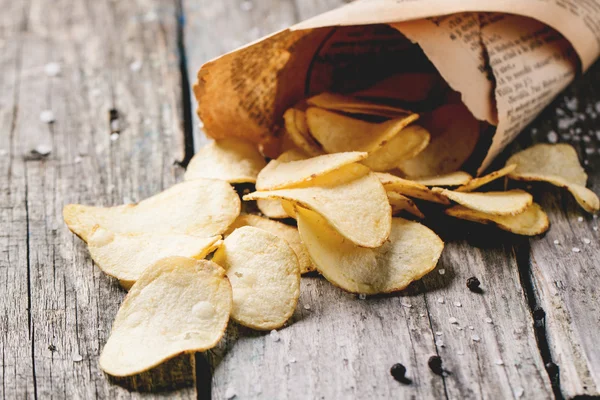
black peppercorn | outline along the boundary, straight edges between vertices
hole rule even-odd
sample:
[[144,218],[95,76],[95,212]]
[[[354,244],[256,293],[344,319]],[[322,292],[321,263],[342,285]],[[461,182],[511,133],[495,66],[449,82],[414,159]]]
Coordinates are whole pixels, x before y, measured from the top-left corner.
[[479,293],[482,291],[480,287],[481,283],[477,277],[471,277],[467,279],[466,285],[470,291],[474,292]]
[[406,375],[406,368],[403,364],[399,363],[397,363],[392,366],[390,370],[390,374],[393,376],[396,381],[406,384],[410,384],[412,381],[404,375]]
[[442,376],[444,371],[442,367],[442,361],[441,357],[440,357],[436,355],[430,357],[428,361],[428,365],[432,372],[438,375]]

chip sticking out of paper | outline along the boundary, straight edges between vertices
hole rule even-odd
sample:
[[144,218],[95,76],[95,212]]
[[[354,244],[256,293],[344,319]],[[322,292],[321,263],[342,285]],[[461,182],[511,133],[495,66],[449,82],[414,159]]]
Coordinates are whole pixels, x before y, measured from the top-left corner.
[[213,261],[222,266],[226,271],[233,290],[233,306],[230,317],[242,325],[259,330],[270,330],[280,328],[291,317],[296,307],[300,292],[300,270],[298,260],[295,253],[286,241],[273,234],[261,229],[249,226],[244,226],[233,231],[224,241],[213,257]]
[[393,218],[391,233],[388,240],[380,248],[370,249],[359,247],[346,240],[319,215],[309,210],[297,207],[299,232],[319,272],[330,282],[348,292],[363,294],[389,293],[404,289],[413,281],[419,279],[435,268],[444,246],[442,240],[430,229],[418,223],[399,218]]
[[451,200],[465,207],[485,213],[496,215],[515,215],[521,213],[532,204],[533,198],[530,194],[522,190],[517,189],[501,192],[487,192],[483,193],[475,192],[467,193],[452,191],[445,189],[434,187],[432,190],[445,196]]
[[90,254],[95,263],[103,272],[120,280],[124,287],[131,287],[139,278],[145,269],[162,259],[171,256],[183,256],[198,259],[202,259],[213,250],[216,243],[221,239],[220,235],[205,238],[181,234],[155,234],[151,232],[147,234],[124,234],[114,233],[96,225],[87,241]]
[[472,153],[478,141],[480,134],[480,124],[463,104],[449,104],[438,108],[424,118],[421,124],[430,132],[431,136],[429,146],[414,158],[401,162],[399,168],[405,175],[411,178],[420,178],[446,174],[459,170]]
[[450,204],[449,200],[444,195],[435,192],[423,185],[410,180],[404,179],[388,173],[376,173],[376,175],[384,186],[386,191],[390,192],[391,191],[407,196],[419,199],[442,204]]
[[385,190],[374,173],[370,172],[368,168],[359,164],[351,164],[315,179],[314,186],[254,192],[244,196],[244,200],[271,199],[283,199],[312,210],[322,215],[340,234],[359,246],[368,247],[377,247],[383,244],[389,235],[391,227],[391,210]]
[[338,94],[325,92],[307,99],[308,105],[333,111],[337,111],[350,114],[358,114],[379,116],[389,118],[395,118],[402,117],[413,113],[404,109],[387,105],[373,103],[355,98]]
[[537,203],[533,203],[522,212],[516,215],[497,215],[489,214],[467,208],[459,205],[446,209],[445,213],[453,217],[472,221],[484,224],[491,224],[495,225],[499,228],[519,235],[533,236],[544,233],[548,230],[550,224],[547,215]]
[[402,211],[406,211],[410,213],[419,218],[423,218],[425,217],[415,204],[411,199],[401,194],[392,191],[388,191],[387,194],[389,202],[392,208],[392,215],[395,215]]
[[148,370],[167,360],[180,354],[207,350],[215,346],[221,338],[227,326],[232,305],[232,289],[223,269],[211,261],[190,259],[185,257],[169,257],[159,261],[145,270],[127,295],[116,316],[110,336],[102,351],[99,362],[103,371],[114,376],[131,376]]
[[346,165],[361,161],[367,157],[367,153],[363,152],[347,152],[343,153],[328,154],[306,159],[294,161],[284,162],[277,160],[273,160],[259,173],[256,185],[256,190],[272,190],[297,186],[300,184],[307,184],[319,177]]
[[513,155],[507,161],[507,165],[516,164],[516,169],[509,174],[509,178],[526,181],[544,181],[569,190],[581,207],[590,213],[594,213],[600,209],[600,201],[597,195],[586,187],[587,175],[579,162],[577,154],[574,148],[567,144],[538,144]]
[[177,184],[158,194],[144,200],[139,203],[106,208],[71,204],[65,206],[63,210],[63,217],[70,230],[86,241],[96,225],[115,233],[125,233],[184,234],[205,237],[223,234],[240,213],[241,203],[237,194],[231,186],[225,181],[213,179],[198,179]]
[[446,174],[434,176],[415,179],[414,181],[420,184],[431,187],[434,186],[440,186],[444,187],[465,185],[474,178],[471,175],[463,171],[457,171]]
[[405,116],[380,123],[372,123],[349,117],[319,108],[311,107],[306,112],[307,119],[310,132],[328,153],[333,153],[355,151],[360,151],[372,153],[381,148],[408,125],[418,119],[418,114],[409,114]]
[[312,271],[315,269],[312,263],[305,247],[300,238],[297,228],[275,221],[273,221],[256,215],[247,214],[243,215],[240,215],[232,225],[226,235],[243,226],[250,226],[265,230],[285,240],[295,253],[298,259],[301,274],[307,273]]
[[286,111],[283,116],[287,134],[294,144],[310,156],[317,156],[325,153],[324,152],[320,144],[315,141],[309,131],[305,112],[294,108],[291,108]]
[[383,100],[390,100],[414,103],[425,101],[429,96],[439,81],[439,76],[431,73],[399,73],[391,76],[366,89],[353,93],[353,96],[363,98]]
[[471,192],[480,187],[488,183],[505,176],[515,170],[516,166],[515,164],[511,164],[506,166],[499,170],[493,172],[484,176],[472,179],[472,180],[456,189],[454,189],[458,192]]
[[397,167],[401,161],[413,158],[426,148],[429,143],[430,137],[429,133],[423,128],[417,125],[409,125],[402,130],[382,147],[370,154],[368,158],[362,163],[374,171],[385,171],[393,169]]
[[186,170],[184,177],[186,181],[202,178],[225,180],[230,183],[242,183],[246,182],[255,183],[259,172],[265,167],[266,163],[264,158],[253,144],[239,139],[224,139],[213,141],[201,148],[198,152],[191,160]]

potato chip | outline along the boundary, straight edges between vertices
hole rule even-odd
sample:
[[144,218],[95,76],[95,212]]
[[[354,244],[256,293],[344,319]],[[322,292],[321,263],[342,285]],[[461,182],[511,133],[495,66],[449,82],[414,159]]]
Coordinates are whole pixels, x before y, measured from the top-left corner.
[[271,330],[281,327],[291,316],[296,308],[300,291],[300,267],[295,253],[285,240],[265,230],[249,226],[245,226],[235,230],[225,239],[223,244],[215,254],[212,260],[225,269],[233,290],[233,306],[230,317],[242,325],[255,329],[264,330]]
[[250,226],[265,230],[285,240],[295,253],[298,259],[301,274],[313,271],[315,269],[312,263],[305,247],[300,238],[297,228],[275,221],[255,215],[246,214],[239,216],[229,229],[226,235],[243,226]]
[[516,234],[530,236],[538,235],[547,231],[549,227],[549,221],[547,215],[537,203],[533,203],[522,212],[516,215],[497,215],[489,214],[474,210],[458,205],[445,210],[445,213],[453,217],[472,221],[485,224],[494,224],[499,228]]
[[96,225],[115,233],[124,233],[183,234],[206,237],[222,234],[237,217],[240,212],[241,205],[238,195],[226,181],[211,179],[198,179],[177,184],[162,192],[144,200],[139,203],[106,208],[71,204],[65,206],[63,210],[63,217],[70,230],[87,242],[89,236]]
[[591,213],[598,211],[600,207],[600,201],[597,195],[585,187],[587,182],[587,175],[579,163],[578,157],[574,148],[567,144],[538,144],[515,154],[508,159],[507,164],[517,164],[516,169],[509,174],[509,178],[518,180],[531,181],[543,181],[548,182],[556,186],[565,188],[570,191],[582,208]]
[[454,189],[458,192],[470,192],[490,182],[505,176],[512,172],[516,167],[515,163],[504,167],[487,175],[473,179],[456,189]]
[[442,194],[451,200],[468,208],[485,213],[497,215],[515,215],[521,213],[532,204],[533,198],[530,194],[522,190],[518,189],[500,192],[489,192],[481,193],[477,192],[463,193],[435,187],[433,191]]
[[320,144],[315,141],[309,131],[305,112],[294,108],[291,108],[286,111],[283,116],[287,134],[294,144],[309,155],[312,156],[317,156],[325,153]]
[[446,174],[428,177],[415,179],[414,181],[423,185],[428,186],[455,186],[464,185],[474,178],[469,174],[465,172],[461,171],[457,171]]
[[405,196],[390,190],[387,194],[389,202],[392,208],[392,215],[395,215],[404,210],[420,218],[424,218],[425,217],[412,200]]
[[145,270],[127,295],[116,316],[110,336],[101,354],[99,362],[103,371],[114,376],[131,376],[152,368],[163,362],[180,354],[207,350],[215,346],[222,337],[227,325],[232,307],[232,289],[223,269],[211,261],[190,259],[185,257],[168,257],[159,261]]
[[91,257],[103,272],[122,281],[125,286],[131,286],[141,275],[145,269],[154,264],[159,260],[169,256],[183,256],[191,258],[202,259],[208,254],[212,247],[222,237],[218,235],[205,238],[181,234],[124,234],[114,233],[96,225],[87,241]]
[[430,135],[425,129],[417,125],[409,125],[403,129],[389,141],[380,148],[369,155],[370,156],[362,163],[374,171],[386,171],[397,167],[401,161],[413,158],[426,148],[429,142]]
[[412,114],[380,123],[372,123],[349,117],[311,106],[306,113],[307,119],[310,132],[328,153],[333,153],[353,151],[362,151],[372,153],[382,147],[408,125],[418,119],[418,114]]
[[379,116],[390,118],[396,118],[405,116],[413,113],[404,109],[387,105],[373,103],[348,96],[325,92],[307,99],[308,105],[324,109],[352,114],[359,114]]
[[288,218],[288,215],[282,206],[281,201],[277,199],[258,199],[256,202],[258,208],[262,214],[269,218],[278,219]]
[[368,247],[378,247],[388,238],[391,227],[391,210],[385,190],[375,175],[366,167],[359,164],[350,164],[338,170],[334,171],[315,179],[314,186],[251,193],[245,196],[243,200],[272,199],[283,199],[310,209],[322,215],[340,234],[359,246]]
[[480,124],[463,104],[449,104],[436,109],[421,124],[431,133],[431,140],[427,148],[414,158],[400,162],[399,167],[408,177],[417,178],[441,175],[457,171],[471,155],[479,138]]
[[299,232],[318,271],[330,282],[348,292],[364,294],[373,294],[394,292],[404,289],[413,281],[419,279],[435,268],[444,246],[443,242],[433,231],[418,223],[399,218],[392,218],[392,229],[389,238],[381,247],[374,249],[361,248],[349,242],[327,223],[326,219],[311,211],[297,206]]
[[411,102],[415,103],[424,101],[428,98],[435,86],[439,82],[439,78],[436,74],[428,73],[399,73],[391,76],[366,89],[353,93],[355,97]]
[[277,160],[273,160],[259,173],[256,185],[256,190],[269,190],[293,187],[299,184],[307,183],[324,174],[339,169],[344,166],[350,164],[363,160],[367,157],[367,153],[361,152],[346,152],[317,156],[312,158],[295,161],[283,162]]
[[376,173],[376,175],[384,186],[385,190],[389,192],[391,191],[411,197],[432,202],[443,204],[450,204],[449,200],[444,196],[431,190],[427,187],[419,183],[392,175],[388,173]]
[[260,170],[264,168],[266,164],[265,160],[254,144],[238,139],[224,139],[213,141],[201,148],[198,152],[191,160],[183,177],[187,181],[201,178],[218,179],[233,183],[256,182],[256,178]]

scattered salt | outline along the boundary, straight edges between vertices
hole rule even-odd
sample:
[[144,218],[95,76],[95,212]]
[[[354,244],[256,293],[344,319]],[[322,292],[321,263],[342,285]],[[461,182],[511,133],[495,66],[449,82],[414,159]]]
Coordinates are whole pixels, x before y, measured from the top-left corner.
[[516,398],[518,398],[522,397],[524,393],[524,389],[522,388],[517,388],[514,393]]
[[310,310],[311,308],[312,307],[308,304],[305,304],[304,307],[305,310]]
[[457,350],[457,354],[460,355],[464,355],[465,354],[464,351],[459,350],[458,352]]
[[443,297],[439,297],[437,300],[438,303],[443,304],[445,303],[445,301]]
[[446,269],[439,269],[438,272],[440,275],[444,275],[446,271],[444,270]]
[[366,294],[362,294],[362,293],[358,295],[358,298],[361,300],[365,300],[366,298]]
[[583,140],[585,143],[589,143],[591,140],[590,136],[586,135],[583,136]]
[[598,227],[596,226],[595,225],[592,229],[595,231],[598,231]]
[[454,317],[450,317],[448,321],[452,324],[458,324],[458,320]]
[[457,301],[457,302],[452,303],[457,307],[462,307],[462,304],[461,303]]
[[559,240],[555,239],[557,240],[554,240],[554,244],[557,245],[561,244],[560,243]]
[[46,123],[51,123],[55,122],[55,118],[54,114],[52,110],[45,110],[40,113],[40,118],[41,122]]
[[50,154],[52,150],[51,146],[44,144],[43,144],[36,146],[32,151],[32,153],[42,156],[46,156]]
[[457,326],[457,329],[461,331],[463,330],[463,327],[459,326]]
[[552,131],[550,131],[547,135],[548,142],[553,143],[557,143],[558,139],[558,136],[556,132]]
[[576,118],[570,118],[566,117],[568,118],[562,118],[558,120],[558,128],[562,130],[565,130],[569,128],[578,121],[577,120]]
[[436,346],[441,347],[445,347],[444,343],[442,339],[437,339],[435,342]]
[[564,140],[568,140],[572,137],[568,134],[562,134],[561,137]]
[[577,218],[578,222],[583,222],[584,218],[581,216],[580,216]]
[[119,139],[119,134],[117,133],[112,133],[110,136],[110,140],[114,142],[115,141]]
[[275,342],[277,342],[281,339],[279,334],[277,330],[271,330],[271,331],[269,335],[271,339]]
[[143,65],[143,62],[139,60],[132,62],[129,67],[130,67],[130,70],[134,72],[137,72],[141,70]]
[[296,363],[296,359],[294,358],[290,358],[289,361],[289,363]]
[[8,151],[4,149],[0,149],[0,156],[4,156],[8,154]]
[[401,303],[402,306],[408,308],[412,308],[412,305],[408,303]]
[[595,152],[594,148],[586,148],[585,151],[586,154],[590,155],[594,153]]
[[443,332],[439,331],[437,331],[436,330],[435,335],[440,336],[442,336]]
[[227,400],[233,399],[237,395],[235,389],[231,387],[226,388],[225,397]]
[[562,116],[566,115],[565,114],[564,110],[563,110],[559,108],[558,108],[555,110],[557,115]]
[[478,335],[472,335],[472,340],[475,342],[480,342],[481,339],[480,338]]
[[419,315],[420,317],[424,317],[427,315],[424,313],[420,313]]
[[489,324],[492,324],[493,323],[492,319],[488,317],[489,318],[485,318],[484,321]]
[[468,326],[468,329],[473,330],[474,330],[474,327],[472,326]]
[[584,238],[583,241],[585,244],[590,244],[591,242],[591,240],[587,238]]
[[73,161],[77,164],[82,162],[82,157],[80,156],[76,156]]
[[499,359],[495,361],[496,365],[500,365],[500,366],[504,365],[504,364],[503,360]]
[[77,354],[73,354],[72,359],[75,362],[80,362],[84,359],[83,358],[80,354],[76,353]]
[[574,97],[570,99],[569,98],[565,98],[565,104],[568,109],[572,111],[573,111],[577,110],[578,106],[578,99],[575,97]]
[[572,250],[572,252],[577,253],[579,253],[581,250],[577,247],[573,247]]
[[55,62],[52,62],[45,65],[44,70],[47,76],[53,77],[58,75],[61,71],[61,65]]

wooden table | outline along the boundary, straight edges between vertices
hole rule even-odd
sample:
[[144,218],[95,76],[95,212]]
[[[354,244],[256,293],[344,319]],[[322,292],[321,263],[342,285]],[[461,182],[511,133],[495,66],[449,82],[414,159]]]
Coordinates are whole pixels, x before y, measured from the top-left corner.
[[[222,1],[202,0],[93,0],[0,0],[0,316],[1,398],[136,398],[140,397],[223,398],[229,388],[239,399],[446,398],[543,398],[600,395],[599,297],[600,275],[598,220],[580,210],[569,194],[546,185],[532,185],[533,195],[549,213],[553,226],[546,235],[528,240],[466,222],[440,223],[437,230],[448,243],[437,270],[402,294],[361,300],[340,291],[318,277],[303,278],[302,295],[291,325],[280,331],[279,342],[267,335],[231,326],[222,344],[215,350],[192,357],[179,357],[165,366],[135,379],[115,381],[99,371],[98,358],[125,292],[93,264],[83,243],[68,231],[61,218],[62,205],[73,202],[106,206],[143,199],[181,180],[180,160],[188,159],[203,142],[188,88],[202,62],[247,42],[343,3],[339,0]],[[598,63],[558,98],[498,161],[498,166],[511,152],[535,142],[546,142],[548,131],[557,131],[560,141],[573,144],[585,162],[593,191],[600,192],[600,118],[591,118],[600,111],[600,67]],[[388,371],[396,361],[405,364],[412,384],[394,382]],[[428,357],[439,353],[450,375],[438,377],[427,366]],[[471,294],[464,285],[470,275],[481,279],[484,294]],[[63,67],[58,77],[47,76],[44,65],[56,61]],[[42,110],[52,110],[56,119],[52,125],[39,121]],[[548,362],[557,363],[561,375],[545,369]],[[52,150],[46,157],[31,152],[46,146]],[[578,117],[571,127],[565,127],[565,115]],[[121,134],[110,140],[117,123]]]

